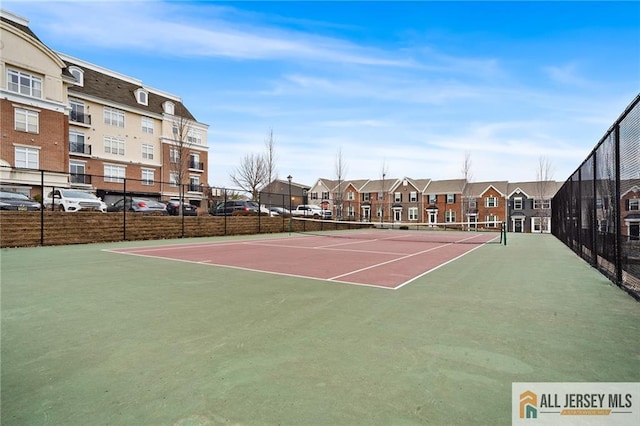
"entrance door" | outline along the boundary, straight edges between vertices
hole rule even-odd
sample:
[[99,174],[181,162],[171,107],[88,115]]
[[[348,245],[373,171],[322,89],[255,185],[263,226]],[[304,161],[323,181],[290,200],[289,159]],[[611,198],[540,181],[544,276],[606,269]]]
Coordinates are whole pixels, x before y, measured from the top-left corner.
[[514,232],[517,233],[522,233],[523,231],[523,219],[514,219]]

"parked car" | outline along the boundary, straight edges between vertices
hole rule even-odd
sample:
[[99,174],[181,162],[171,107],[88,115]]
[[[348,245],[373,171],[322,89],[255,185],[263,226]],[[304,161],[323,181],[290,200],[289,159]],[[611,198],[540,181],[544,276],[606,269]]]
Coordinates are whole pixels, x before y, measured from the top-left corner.
[[290,211],[288,209],[281,207],[272,207],[270,210],[272,214],[272,216],[283,216],[287,217],[291,215]]
[[[180,215],[180,200],[169,200],[167,201],[162,201],[162,203],[166,205],[168,215]],[[197,216],[197,208],[189,203],[183,202],[182,212],[184,216]]]
[[107,212],[107,205],[97,196],[87,191],[76,189],[61,189],[52,190],[44,199],[44,204],[47,208],[52,209],[54,208],[61,211],[70,212],[76,212],[81,210],[88,211],[94,211]]
[[108,206],[107,211],[112,212],[121,212],[126,209],[126,211],[137,212],[145,214],[167,214],[167,206],[163,203],[158,201],[137,197],[127,197],[125,201],[124,197]]
[[332,214],[331,210],[322,209],[320,206],[314,205],[308,204],[310,205],[299,205],[290,213],[294,216],[300,216],[317,218],[328,219],[332,219]]
[[33,211],[40,210],[41,206],[38,202],[30,198],[23,194],[15,192],[0,191],[0,210],[27,211]]
[[244,200],[230,200],[232,201],[222,202],[215,206],[210,209],[209,214],[216,216],[245,215],[252,214],[258,214],[260,211],[260,207],[257,202]]

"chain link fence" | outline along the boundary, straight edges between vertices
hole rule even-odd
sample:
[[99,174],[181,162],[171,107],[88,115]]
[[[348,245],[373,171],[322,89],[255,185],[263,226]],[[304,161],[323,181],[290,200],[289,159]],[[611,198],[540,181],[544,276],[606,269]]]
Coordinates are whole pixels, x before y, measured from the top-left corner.
[[552,200],[552,233],[576,253],[633,296],[640,301],[640,96],[639,94],[608,131],[581,165],[564,184]]

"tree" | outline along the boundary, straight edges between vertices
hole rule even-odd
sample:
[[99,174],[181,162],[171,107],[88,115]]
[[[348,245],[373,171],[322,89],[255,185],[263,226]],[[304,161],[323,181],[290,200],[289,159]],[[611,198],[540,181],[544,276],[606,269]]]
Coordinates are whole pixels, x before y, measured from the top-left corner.
[[180,206],[179,214],[182,215],[182,204],[184,201],[184,187],[187,183],[189,174],[188,172],[191,164],[190,151],[195,142],[195,139],[192,133],[192,129],[194,121],[184,115],[174,115],[172,119],[172,128],[173,138],[170,150],[169,170],[171,175],[170,181],[178,185],[179,192]]
[[235,184],[243,190],[251,193],[252,200],[256,201],[258,198],[260,189],[266,184],[267,177],[268,175],[267,166],[264,155],[253,153],[245,155],[239,167],[234,170],[230,175],[230,177]]
[[461,191],[461,213],[462,215],[461,222],[469,222],[470,214],[473,207],[472,199],[471,188],[472,173],[471,171],[472,165],[471,154],[466,151],[464,158],[463,165],[461,170],[462,174]]
[[550,214],[550,194],[552,190],[553,178],[553,166],[548,157],[540,156],[536,170],[536,198],[538,202],[537,212],[540,222],[541,231],[545,231],[549,229]]
[[335,170],[336,175],[338,184],[335,194],[335,199],[336,215],[338,219],[342,218],[343,209],[343,205],[344,191],[343,184],[347,170],[347,167],[343,157],[342,149],[341,146],[338,150],[336,157]]
[[265,141],[265,146],[266,150],[265,155],[265,164],[267,177],[266,180],[266,185],[270,184],[273,180],[277,179],[276,164],[276,159],[275,140],[273,134],[273,129],[270,129],[268,137]]
[[384,207],[386,195],[386,184],[385,179],[388,173],[388,167],[384,159],[380,171],[380,175],[382,182],[382,191],[378,193],[378,198],[380,206],[380,221],[383,222],[384,218],[385,211]]

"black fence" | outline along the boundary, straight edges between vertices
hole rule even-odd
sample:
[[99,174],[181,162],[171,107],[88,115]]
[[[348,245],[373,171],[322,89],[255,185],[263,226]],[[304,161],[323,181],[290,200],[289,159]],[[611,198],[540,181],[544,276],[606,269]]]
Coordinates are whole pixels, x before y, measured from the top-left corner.
[[576,253],[633,296],[640,301],[640,95],[638,95],[600,141],[588,157],[564,184],[552,200],[552,233]]

